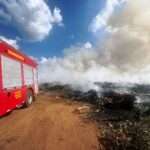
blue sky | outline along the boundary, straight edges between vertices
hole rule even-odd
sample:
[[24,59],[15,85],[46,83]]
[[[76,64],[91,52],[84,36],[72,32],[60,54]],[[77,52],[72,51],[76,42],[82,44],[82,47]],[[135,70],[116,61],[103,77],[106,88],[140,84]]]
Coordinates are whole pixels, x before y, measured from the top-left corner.
[[[4,13],[0,13],[0,19],[1,17],[0,26],[0,36],[7,37],[5,38],[15,39],[19,45],[20,49],[27,54],[33,56],[37,58],[43,57],[62,56],[63,54],[63,50],[73,45],[80,44],[88,42],[90,42],[94,44],[96,39],[95,35],[91,32],[89,31],[89,27],[92,20],[104,6],[104,5],[106,1],[104,0],[49,0],[45,1],[43,0],[38,0],[44,2],[52,13],[55,8],[59,8],[62,19],[61,19],[55,23],[52,23],[53,27],[48,33],[45,37],[39,40],[34,40],[30,39],[30,35],[26,36],[25,29],[21,26],[25,26],[27,24],[21,24],[21,25],[17,22],[23,15],[18,17],[16,22],[16,14],[11,15],[11,7],[6,7],[8,6],[6,5],[11,6],[11,4],[7,4],[7,5],[0,1],[0,6],[1,10],[12,17],[11,21],[10,22],[8,18],[4,17]],[[33,1],[35,0],[30,0],[24,2],[28,3]],[[9,3],[14,2],[13,0],[10,0]],[[38,25],[37,23],[36,28]],[[27,19],[26,22],[28,21]]]
[[[43,71],[41,71],[43,79],[49,79],[49,81],[58,81],[62,79],[62,74],[67,81],[74,74],[74,81],[78,81],[81,77],[85,77],[87,82],[94,79],[107,80],[109,79],[115,81],[119,79],[119,81],[129,81],[132,73],[141,70],[131,81],[140,81],[145,82],[145,80],[149,79],[149,64],[150,57],[149,49],[150,45],[149,32],[150,23],[149,19],[150,9],[150,5],[149,0],[143,0],[145,1],[137,0],[132,1],[126,0],[0,0],[0,39],[4,40],[13,45],[20,48],[23,52],[38,59],[38,61]],[[48,77],[50,72],[53,72],[53,76]],[[62,56],[65,49],[66,55]],[[146,72],[148,78],[145,78],[145,72]]]

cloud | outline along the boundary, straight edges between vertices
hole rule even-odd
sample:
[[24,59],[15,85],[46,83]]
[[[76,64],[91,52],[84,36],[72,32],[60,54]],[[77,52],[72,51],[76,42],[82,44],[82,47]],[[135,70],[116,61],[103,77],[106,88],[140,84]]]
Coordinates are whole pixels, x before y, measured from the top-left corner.
[[145,1],[137,0],[133,1],[129,0],[122,4],[122,5],[119,9],[111,11],[110,15],[105,21],[105,26],[102,28],[110,28],[110,30],[104,30],[109,33],[101,41],[103,42],[98,42],[96,46],[90,47],[88,42],[81,45],[74,45],[69,48],[65,49],[64,56],[63,58],[56,57],[52,58],[44,58],[40,64],[40,82],[59,82],[63,84],[70,84],[74,86],[74,87],[79,86],[85,89],[91,88],[95,88],[93,82],[102,82],[107,81],[111,82],[134,83],[141,83],[150,84],[150,18],[150,4],[149,0],[143,0]]
[[3,36],[0,36],[0,40],[1,40],[16,48],[17,49],[19,49],[18,41],[13,39],[7,38]]
[[70,48],[66,49],[65,50],[65,54],[63,58],[55,57],[50,58],[42,57],[40,61],[39,62],[39,82],[42,83],[52,83],[69,84],[73,86],[75,88],[79,88],[82,90],[86,91],[90,89],[94,89],[97,90],[97,86],[95,86],[94,82],[107,82],[138,83],[150,83],[150,79],[149,78],[150,74],[149,69],[150,71],[150,66],[131,72],[118,71],[118,68],[109,62],[109,58],[107,58],[107,54],[103,54],[99,49],[94,47],[90,49],[89,48],[85,48],[85,44],[80,45],[72,46]]
[[51,31],[54,25],[58,25],[62,24],[63,18],[61,14],[61,10],[58,8],[56,6],[52,12],[45,1],[46,0],[4,0],[6,1],[0,0],[0,4],[4,7],[6,11],[2,10],[0,14],[5,18],[11,18],[11,23],[21,32],[23,36],[30,40],[36,41],[40,41],[47,37]]
[[[107,55],[107,63],[110,64],[110,63],[115,66],[118,70],[123,71],[129,71],[138,70],[147,66],[150,62],[150,52],[149,54],[150,40],[149,36],[150,34],[150,23],[149,19],[150,13],[149,7],[150,9],[150,4],[148,0],[140,1],[142,0],[134,0],[134,2],[129,0],[119,1],[120,0],[115,1],[107,0],[106,7],[102,12],[102,13],[98,14],[98,15],[103,18],[105,23],[98,27],[97,30],[100,30],[101,28],[106,29],[105,32],[107,32],[107,36],[103,39],[103,46],[98,46],[101,50],[108,54]],[[116,8],[116,5],[120,5],[119,9]],[[103,15],[103,14],[107,14],[108,15]],[[112,5],[108,5],[108,3],[110,4]],[[98,31],[97,34],[99,34]],[[144,7],[144,12],[143,10]]]
[[11,20],[11,16],[4,11],[5,10],[0,9],[0,18],[1,18],[5,20],[10,21]]
[[84,45],[85,48],[88,49],[92,48],[92,44],[90,42],[86,42]]
[[122,4],[125,0],[107,0],[106,3],[106,5],[104,9],[99,12],[93,20],[90,26],[90,30],[95,33],[96,32],[102,28],[106,26],[108,20],[114,11],[116,7]]
[[[51,82],[58,82],[62,84],[70,84],[74,86],[74,87],[78,87],[78,86],[84,90],[86,90],[94,87],[93,83],[90,82],[88,77],[87,76],[86,72],[88,69],[88,67],[92,66],[92,59],[95,59],[96,55],[94,57],[93,49],[90,47],[85,48],[86,43],[82,44],[79,44],[71,47],[64,50],[64,57],[62,58],[54,57],[50,58],[42,57],[40,61],[39,62],[39,81],[40,83]],[[87,61],[88,59],[88,63]]]
[[[134,0],[134,2],[129,0],[130,1],[126,1],[125,5],[123,7],[119,12],[119,13],[114,12],[108,20],[107,19],[106,28],[108,27],[108,26],[117,31],[113,32],[110,32],[108,36],[105,40],[105,47],[110,55],[110,62],[114,65],[119,69],[123,71],[140,70],[148,66],[150,62],[150,53],[149,49],[150,45],[150,22],[148,18],[149,18],[150,14],[150,5],[149,0],[143,0],[145,1],[138,0]],[[143,10],[144,7],[144,12]]]
[[63,25],[62,22],[63,18],[61,14],[61,10],[59,8],[55,7],[54,10],[53,14],[54,22],[57,23],[59,24],[57,25]]

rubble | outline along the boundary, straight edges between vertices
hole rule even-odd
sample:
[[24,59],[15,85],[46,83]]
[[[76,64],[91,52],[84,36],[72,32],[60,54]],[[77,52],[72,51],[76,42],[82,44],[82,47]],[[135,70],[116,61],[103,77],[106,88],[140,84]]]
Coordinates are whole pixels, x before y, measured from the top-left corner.
[[40,87],[40,90],[50,92],[55,91],[59,92],[60,95],[65,98],[72,100],[85,102],[89,103],[94,104],[96,105],[99,98],[96,91],[95,90],[83,91],[75,89],[69,85],[65,84],[67,85],[63,85],[46,83],[44,85],[43,83]]
[[145,102],[141,103],[137,103],[136,106],[140,111],[140,115],[141,117],[150,116],[150,102]]
[[70,100],[75,101],[79,101],[89,103],[95,105],[95,110],[91,110],[89,106],[85,105],[74,110],[75,113],[84,114],[88,114],[89,117],[97,121],[99,125],[100,130],[100,134],[98,137],[100,144],[101,149],[108,150],[150,150],[150,109],[149,96],[146,104],[143,99],[141,103],[137,103],[136,97],[137,97],[135,91],[138,91],[138,95],[142,88],[142,93],[144,93],[144,89],[148,89],[143,85],[138,88],[137,84],[135,88],[131,88],[133,92],[129,93],[123,92],[116,92],[113,88],[113,84],[104,83],[103,86],[106,90],[100,94],[93,90],[85,92],[78,90],[76,90],[67,85],[63,86],[57,85],[54,86],[46,85],[46,91],[59,91],[59,93],[63,93],[61,96]]
[[73,112],[75,113],[82,114],[89,113],[91,109],[91,107],[86,105],[84,105],[84,106],[76,108]]
[[100,131],[102,131],[101,135],[99,137],[100,144],[104,147],[105,150],[150,150],[150,129],[149,127],[150,125],[146,125],[144,128],[144,124],[141,122],[128,121],[125,121],[121,122],[109,122],[106,124],[100,127]]
[[102,96],[99,101],[100,105],[100,106],[104,107],[108,109],[115,109],[115,110],[119,109],[128,110],[132,110],[134,108],[134,104],[136,100],[136,97],[134,95],[128,94],[123,94],[117,93],[113,91],[108,91],[110,92],[104,92],[103,91]]
[[73,100],[85,102],[92,104],[95,104],[96,105],[98,101],[98,96],[96,91],[94,90],[90,90],[86,92],[79,91],[75,90],[75,92],[73,89],[72,91],[65,93],[65,95],[68,99],[69,98]]
[[48,91],[46,92],[53,91],[62,91],[66,92],[72,89],[71,88],[70,86],[66,84],[67,85],[63,85],[55,83],[43,83],[45,84],[41,84],[39,87],[41,91]]

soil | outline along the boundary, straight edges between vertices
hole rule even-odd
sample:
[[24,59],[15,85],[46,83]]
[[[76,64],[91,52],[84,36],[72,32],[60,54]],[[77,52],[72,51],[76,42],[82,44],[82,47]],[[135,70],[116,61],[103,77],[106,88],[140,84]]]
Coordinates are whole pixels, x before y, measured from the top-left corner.
[[71,102],[68,100],[58,97],[57,94],[41,93],[37,98],[37,100],[28,108],[21,109],[17,109],[8,115],[4,117],[0,118],[0,150],[59,150],[98,150],[99,143],[97,138],[98,130],[96,123],[89,120],[85,120],[80,114],[74,112],[75,109],[83,105],[83,104],[75,102]]

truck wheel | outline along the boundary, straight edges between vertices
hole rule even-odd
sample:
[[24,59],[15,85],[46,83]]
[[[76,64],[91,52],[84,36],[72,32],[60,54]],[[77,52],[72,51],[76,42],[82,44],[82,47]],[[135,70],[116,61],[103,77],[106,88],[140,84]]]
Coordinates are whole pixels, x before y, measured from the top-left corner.
[[34,96],[32,91],[30,90],[28,90],[27,93],[27,98],[24,104],[24,107],[29,107],[32,103],[34,99]]

